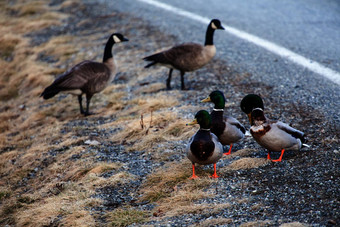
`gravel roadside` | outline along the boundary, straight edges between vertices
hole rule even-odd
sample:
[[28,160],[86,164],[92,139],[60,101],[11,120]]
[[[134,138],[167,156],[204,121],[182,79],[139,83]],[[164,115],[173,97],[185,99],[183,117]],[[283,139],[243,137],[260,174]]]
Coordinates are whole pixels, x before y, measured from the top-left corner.
[[[251,73],[239,73],[238,69],[217,58],[211,64],[196,72],[187,74],[185,78],[189,91],[179,91],[179,75],[173,77],[174,91],[164,91],[162,87],[145,95],[147,89],[153,84],[164,84],[166,77],[166,70],[143,70],[142,57],[156,50],[180,42],[175,37],[165,34],[141,19],[125,13],[113,12],[104,5],[85,3],[82,9],[71,7],[64,12],[74,14],[63,26],[51,27],[40,32],[30,34],[32,44],[41,43],[56,34],[71,34],[84,39],[90,34],[97,33],[103,37],[112,32],[120,32],[130,39],[129,43],[114,50],[117,54],[120,70],[114,83],[123,85],[122,90],[130,95],[123,98],[128,100],[138,96],[147,98],[151,95],[157,97],[159,93],[178,97],[180,104],[167,108],[183,119],[189,119],[195,114],[191,110],[211,109],[210,105],[202,105],[198,102],[207,96],[212,90],[219,89],[225,92],[228,103],[226,112],[239,119],[249,128],[246,116],[240,112],[239,102],[246,93],[259,93],[263,98],[270,118],[279,119],[305,132],[308,137],[308,143],[311,147],[300,152],[286,152],[283,162],[277,163],[265,163],[255,168],[231,168],[232,164],[246,158],[263,160],[266,156],[266,150],[258,146],[251,138],[247,137],[233,148],[235,154],[218,162],[217,167],[222,176],[204,189],[205,193],[213,193],[213,197],[199,199],[193,202],[211,208],[200,212],[188,212],[184,214],[166,217],[154,215],[144,222],[145,225],[172,226],[209,225],[211,220],[221,221],[220,225],[276,226],[286,223],[304,224],[315,226],[339,226],[340,189],[339,174],[339,127],[330,119],[326,119],[321,111],[305,105],[287,100],[278,99],[271,95],[276,93],[276,88],[251,79]],[[130,206],[138,210],[152,211],[161,204],[152,201],[140,202],[140,198],[143,194],[140,189],[151,173],[164,166],[181,162],[186,159],[184,152],[186,140],[166,141],[167,153],[166,159],[159,160],[152,152],[144,150],[127,151],[128,143],[118,143],[109,140],[125,128],[100,128],[100,124],[107,124],[115,120],[114,116],[97,116],[71,121],[64,125],[61,133],[71,132],[77,125],[84,129],[77,132],[79,137],[86,136],[103,142],[99,146],[87,146],[85,153],[95,156],[98,162],[117,162],[123,164],[121,168],[105,173],[104,177],[110,177],[118,171],[123,171],[134,176],[134,179],[114,186],[99,189],[91,196],[105,200],[104,204],[91,210],[97,221],[99,226],[109,224],[105,216],[107,212],[123,207]],[[40,59],[53,64],[53,59],[41,57]],[[100,56],[102,52],[94,49],[94,53]],[[210,171],[210,167],[203,167],[204,171]],[[59,4],[63,1],[56,1],[52,4]],[[161,142],[154,146],[164,146]],[[125,107],[120,111],[124,111],[130,107]],[[213,207],[223,207],[217,210]],[[224,75],[228,75],[226,80]]]

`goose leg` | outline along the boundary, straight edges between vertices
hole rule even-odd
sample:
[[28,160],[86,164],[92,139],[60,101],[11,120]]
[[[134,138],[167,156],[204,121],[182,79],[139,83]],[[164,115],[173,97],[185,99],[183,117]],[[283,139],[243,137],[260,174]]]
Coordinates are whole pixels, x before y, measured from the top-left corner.
[[184,80],[184,76],[185,72],[183,71],[181,71],[181,89],[183,90],[187,89],[185,87]]
[[193,172],[192,177],[188,178],[191,179],[195,179],[199,177],[196,175],[195,174],[195,164],[192,164],[192,168]]
[[93,95],[91,94],[86,94],[86,112],[83,114],[86,116],[93,114],[89,112],[89,109],[90,101]]
[[78,100],[80,107],[80,113],[83,114],[85,113],[83,109],[82,102],[82,95],[78,95]]
[[279,158],[280,159],[272,160],[272,162],[281,162],[282,160],[283,155],[285,150],[283,149],[282,148],[281,154]]
[[228,152],[226,153],[223,154],[225,155],[230,155],[231,153],[232,148],[233,144],[230,144],[230,147]]
[[168,77],[166,82],[167,90],[171,90],[171,84],[170,86],[171,80],[171,78],[173,70],[174,69],[170,68]]
[[216,172],[216,163],[214,163],[214,174],[210,177],[213,178],[218,178],[219,177]]

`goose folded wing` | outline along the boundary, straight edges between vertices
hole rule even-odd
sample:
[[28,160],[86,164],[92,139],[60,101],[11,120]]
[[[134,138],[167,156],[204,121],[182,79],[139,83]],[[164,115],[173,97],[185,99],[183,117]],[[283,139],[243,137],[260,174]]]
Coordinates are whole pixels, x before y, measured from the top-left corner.
[[194,59],[201,54],[203,48],[201,45],[194,43],[183,43],[185,44],[178,45],[168,50],[163,52],[163,61],[165,61],[161,63],[171,63],[177,65],[181,65],[184,63],[192,61]]
[[95,62],[88,61],[84,61],[76,65],[61,75],[55,80],[54,85],[66,90],[79,89],[83,87],[88,83],[91,82],[96,83],[97,80],[105,80],[107,76],[108,78],[109,76],[108,70],[109,72],[109,70],[104,64]]

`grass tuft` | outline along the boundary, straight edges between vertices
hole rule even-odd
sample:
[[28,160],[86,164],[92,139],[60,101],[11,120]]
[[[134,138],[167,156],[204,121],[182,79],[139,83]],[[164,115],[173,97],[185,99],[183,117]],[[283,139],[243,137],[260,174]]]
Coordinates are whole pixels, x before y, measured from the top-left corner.
[[247,158],[242,158],[237,160],[230,164],[227,168],[233,170],[247,169],[256,168],[266,165],[270,163],[270,161],[265,158],[253,158],[245,157]]
[[140,192],[142,195],[141,200],[143,201],[156,202],[159,206],[154,209],[154,216],[174,216],[186,213],[197,213],[207,209],[207,206],[195,205],[194,202],[200,199],[213,196],[210,192],[206,192],[203,190],[214,182],[214,180],[209,178],[208,174],[198,179],[194,180],[189,179],[191,174],[190,163],[186,162],[175,163],[171,163],[157,170],[153,173],[149,175]]
[[18,36],[10,35],[5,35],[2,37],[0,37],[0,58],[7,59],[11,57],[12,57],[13,53],[15,49],[15,48],[20,41],[20,39]]
[[1,191],[0,194],[0,201],[4,200],[5,199],[10,197],[11,193],[12,192],[6,191]]
[[132,224],[139,224],[145,222],[150,215],[147,211],[142,211],[134,209],[117,209],[107,214],[107,218],[110,222],[110,226],[123,227],[128,226]]

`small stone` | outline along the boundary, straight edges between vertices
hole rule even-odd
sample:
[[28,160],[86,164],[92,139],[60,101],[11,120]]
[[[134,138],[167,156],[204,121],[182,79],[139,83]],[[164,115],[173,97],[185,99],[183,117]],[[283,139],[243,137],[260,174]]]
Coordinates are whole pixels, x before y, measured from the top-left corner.
[[331,219],[327,221],[329,222],[328,223],[331,225],[336,225],[336,221],[332,219]]
[[85,144],[90,145],[96,146],[101,144],[99,143],[101,142],[99,142],[95,140],[87,140],[86,139]]

